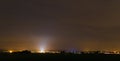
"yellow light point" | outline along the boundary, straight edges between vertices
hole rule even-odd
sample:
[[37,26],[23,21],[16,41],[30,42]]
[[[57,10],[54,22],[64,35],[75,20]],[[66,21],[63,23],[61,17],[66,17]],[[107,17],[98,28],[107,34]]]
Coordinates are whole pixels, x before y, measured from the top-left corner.
[[11,50],[9,50],[9,53],[13,53],[13,51]]

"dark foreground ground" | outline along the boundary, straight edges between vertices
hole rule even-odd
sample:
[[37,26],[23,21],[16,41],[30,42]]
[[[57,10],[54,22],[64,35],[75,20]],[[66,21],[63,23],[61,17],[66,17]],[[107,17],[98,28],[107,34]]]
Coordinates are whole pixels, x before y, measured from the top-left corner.
[[0,54],[0,61],[120,61],[120,55],[116,55],[110,54],[112,55],[98,54]]

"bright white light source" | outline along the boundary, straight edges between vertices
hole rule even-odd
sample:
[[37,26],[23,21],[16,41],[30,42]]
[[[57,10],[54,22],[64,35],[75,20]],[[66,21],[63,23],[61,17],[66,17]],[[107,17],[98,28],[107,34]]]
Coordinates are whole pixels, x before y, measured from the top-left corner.
[[40,53],[45,53],[45,50],[46,46],[45,45],[41,45],[40,48]]
[[40,49],[40,53],[45,53],[45,50],[42,46]]

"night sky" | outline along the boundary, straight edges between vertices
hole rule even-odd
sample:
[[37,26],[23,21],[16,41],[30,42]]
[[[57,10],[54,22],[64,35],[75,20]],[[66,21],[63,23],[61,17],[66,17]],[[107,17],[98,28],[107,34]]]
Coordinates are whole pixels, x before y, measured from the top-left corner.
[[120,0],[0,0],[0,49],[18,49],[16,50],[25,49],[36,50],[40,49],[41,44],[43,43],[47,47],[46,49],[50,50],[69,49],[86,50],[120,50]]

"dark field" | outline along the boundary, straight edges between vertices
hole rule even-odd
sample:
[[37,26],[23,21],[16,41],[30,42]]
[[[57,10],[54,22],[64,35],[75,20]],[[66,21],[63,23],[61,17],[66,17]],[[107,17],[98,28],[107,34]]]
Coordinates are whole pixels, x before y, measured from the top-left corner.
[[105,54],[37,54],[33,53],[35,54],[0,54],[0,61],[120,61],[120,55],[110,54],[109,55]]

